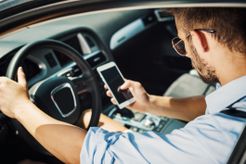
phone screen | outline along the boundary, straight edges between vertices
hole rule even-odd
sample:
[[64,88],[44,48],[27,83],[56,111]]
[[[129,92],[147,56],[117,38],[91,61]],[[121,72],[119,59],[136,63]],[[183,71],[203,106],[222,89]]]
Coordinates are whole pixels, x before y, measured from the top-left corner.
[[108,85],[108,86],[111,90],[118,102],[120,104],[133,97],[130,91],[128,90],[120,90],[119,87],[124,83],[124,79],[121,76],[116,67],[110,67],[110,68],[101,72],[101,73]]

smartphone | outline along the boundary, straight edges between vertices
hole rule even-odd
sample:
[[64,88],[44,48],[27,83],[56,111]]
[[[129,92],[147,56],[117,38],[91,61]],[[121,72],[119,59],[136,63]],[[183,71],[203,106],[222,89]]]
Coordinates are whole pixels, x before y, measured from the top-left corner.
[[101,66],[97,67],[97,71],[99,74],[101,78],[111,92],[113,97],[116,101],[119,108],[121,109],[129,105],[135,101],[135,100],[130,90],[121,90],[120,87],[125,81],[124,78],[121,73],[115,62],[110,62]]

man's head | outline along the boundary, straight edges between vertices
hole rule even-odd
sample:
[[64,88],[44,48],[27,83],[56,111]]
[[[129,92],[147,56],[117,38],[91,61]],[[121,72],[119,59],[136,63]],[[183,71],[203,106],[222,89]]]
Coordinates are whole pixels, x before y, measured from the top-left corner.
[[[193,67],[196,69],[204,81],[209,82],[216,82],[220,79],[219,75],[222,69],[219,61],[226,62],[222,60],[227,57],[227,59],[232,58],[225,55],[232,54],[242,54],[246,55],[246,19],[245,17],[246,13],[246,9],[215,8],[190,8],[188,9],[170,9],[171,13],[175,16],[175,20],[178,32],[179,38],[183,40],[183,42],[178,40],[179,39],[174,40],[174,44],[181,47],[181,52],[186,54],[187,57],[191,58]],[[182,51],[182,43],[184,43],[186,51]],[[246,58],[246,56],[244,56],[244,61]]]

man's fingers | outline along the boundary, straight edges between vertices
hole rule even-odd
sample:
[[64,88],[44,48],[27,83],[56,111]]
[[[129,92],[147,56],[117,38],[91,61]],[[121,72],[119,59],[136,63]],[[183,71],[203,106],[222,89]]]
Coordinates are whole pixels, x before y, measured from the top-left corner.
[[112,97],[112,93],[109,91],[107,91],[106,94],[108,97]]
[[22,85],[24,87],[28,86],[27,85],[26,78],[25,79],[25,74],[22,67],[19,67],[17,71],[17,75],[18,83]]
[[110,99],[113,104],[117,104],[115,99],[113,98]]
[[108,90],[108,87],[105,83],[104,88],[106,90]]

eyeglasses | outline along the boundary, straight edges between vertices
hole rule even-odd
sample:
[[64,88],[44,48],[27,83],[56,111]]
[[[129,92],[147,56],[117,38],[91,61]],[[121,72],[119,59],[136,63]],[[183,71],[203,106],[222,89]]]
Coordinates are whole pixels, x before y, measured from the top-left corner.
[[[174,37],[176,38],[173,38],[171,42],[172,42],[172,45],[174,49],[178,54],[182,56],[186,56],[187,53],[185,48],[185,44],[183,40],[178,37]],[[213,33],[217,32],[213,29],[195,29],[194,31],[200,30],[198,31],[204,31],[209,33]],[[190,32],[189,34],[184,37],[187,38],[191,36]]]

